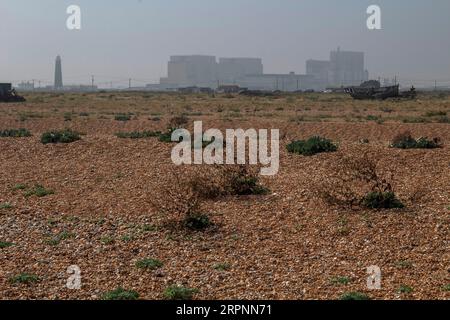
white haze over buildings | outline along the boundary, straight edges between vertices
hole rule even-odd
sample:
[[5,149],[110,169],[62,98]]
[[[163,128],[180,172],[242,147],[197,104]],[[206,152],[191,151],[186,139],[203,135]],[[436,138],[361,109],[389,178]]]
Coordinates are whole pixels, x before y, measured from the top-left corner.
[[[375,1],[357,0],[233,0],[224,1],[210,0],[76,0],[0,0],[0,36],[2,43],[0,54],[0,81],[14,81],[38,79],[47,85],[53,83],[55,57],[60,54],[63,61],[64,83],[89,83],[95,74],[97,82],[113,82],[118,85],[128,85],[128,78],[133,78],[136,84],[155,83],[167,75],[167,63],[170,56],[179,55],[201,54],[222,57],[258,57],[263,59],[265,73],[306,73],[305,63],[307,59],[328,60],[330,51],[340,47],[344,50],[365,52],[365,64],[372,77],[392,77],[396,75],[401,79],[423,81],[450,80],[450,0],[379,0]],[[66,8],[73,3],[82,8],[82,31],[70,31],[66,29]],[[382,30],[371,31],[366,28],[366,8],[372,4],[378,4],[382,10]]]

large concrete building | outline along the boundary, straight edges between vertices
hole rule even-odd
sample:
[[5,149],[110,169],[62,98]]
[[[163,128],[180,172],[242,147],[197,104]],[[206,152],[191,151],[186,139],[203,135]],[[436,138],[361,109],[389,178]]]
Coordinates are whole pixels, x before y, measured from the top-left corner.
[[61,57],[59,55],[56,57],[55,66],[55,74],[54,85],[54,89],[57,90],[63,89],[62,67]]
[[328,84],[329,80],[330,72],[330,61],[314,60],[308,60],[306,63],[306,74],[312,76],[316,79]]
[[168,65],[168,76],[165,78],[161,78],[160,85],[166,88],[174,88],[194,86],[215,88],[221,85],[234,84],[243,77],[248,74],[263,74],[263,68],[262,60],[258,58],[220,58],[218,64],[215,56],[194,55],[189,56],[171,56]]
[[264,74],[262,59],[258,58],[219,58],[219,63],[214,56],[197,55],[185,56],[171,56],[168,65],[168,76],[161,79],[158,89],[174,89],[186,87],[200,87],[217,88],[221,86],[236,85],[255,90],[279,90],[286,91],[309,90],[323,90],[328,87],[335,87],[359,85],[368,79],[368,73],[364,67],[364,52],[343,51],[339,50],[330,52],[330,61],[310,60],[306,61],[306,75],[296,74],[292,72],[288,74]]
[[253,90],[260,90],[275,91],[277,90],[289,92],[293,92],[301,90],[319,89],[320,83],[319,85],[313,76],[296,74],[292,72],[288,74],[269,74],[247,75],[238,80],[237,83],[240,87],[244,87]]
[[330,54],[330,84],[336,86],[352,86],[359,85],[363,82],[367,80],[366,77],[367,75],[365,71],[364,62],[364,52],[341,51],[339,47],[336,51],[332,51]]
[[263,75],[263,68],[262,59],[258,58],[220,58],[218,65],[218,73],[217,73],[219,82],[221,85],[234,84],[240,79],[248,75]]
[[217,84],[217,65],[215,56],[193,55],[191,56],[174,56],[170,57],[170,61],[168,63],[168,78],[161,78],[161,84],[167,87],[181,87],[192,86],[211,87]]
[[365,68],[364,56],[364,52],[342,51],[338,48],[337,50],[330,53],[330,61],[312,60],[308,60],[306,63],[306,67],[307,75],[311,75],[321,82],[323,86],[341,87],[342,86],[354,86],[359,85],[363,82],[368,80],[368,72]]

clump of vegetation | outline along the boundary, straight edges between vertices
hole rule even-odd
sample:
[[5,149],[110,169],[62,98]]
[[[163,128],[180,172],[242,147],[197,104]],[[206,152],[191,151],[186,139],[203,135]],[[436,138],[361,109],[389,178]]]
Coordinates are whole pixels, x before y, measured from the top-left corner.
[[405,131],[395,136],[391,144],[391,148],[408,149],[428,149],[439,148],[442,146],[439,138],[435,138],[431,140],[425,137],[422,137],[418,139],[413,138],[409,131]]
[[335,277],[331,279],[331,283],[333,284],[337,284],[346,285],[350,283],[350,279],[347,277]]
[[174,142],[172,140],[172,133],[177,129],[171,128],[164,132],[159,134],[158,138],[160,142],[170,143]]
[[103,300],[136,300],[139,298],[139,294],[135,291],[133,290],[129,291],[124,289],[120,287],[116,289],[115,290],[104,293],[101,298]]
[[11,204],[7,203],[0,203],[0,210],[8,209],[12,209],[13,207]]
[[26,129],[22,128],[18,129],[12,129],[0,130],[0,137],[11,137],[15,138],[22,137],[28,137],[32,136],[31,132]]
[[355,300],[359,301],[366,300],[370,300],[370,299],[366,294],[358,292],[347,292],[349,293],[344,293],[340,298],[340,300],[347,300],[345,301],[351,300]]
[[81,140],[80,134],[77,132],[70,129],[65,129],[63,130],[57,131],[53,131],[45,132],[41,137],[41,141],[43,144],[47,144],[54,143],[52,144],[61,143],[71,143],[76,141]]
[[142,231],[143,232],[153,232],[158,230],[158,227],[154,225],[145,224],[140,227],[140,228]]
[[25,192],[25,197],[35,196],[40,197],[45,197],[45,196],[54,194],[54,191],[50,189],[47,189],[41,185],[35,185],[33,188]]
[[373,209],[385,209],[404,208],[404,204],[398,199],[395,194],[391,191],[384,192],[374,191],[365,196],[363,200],[363,205],[368,208]]
[[126,242],[130,242],[134,240],[136,238],[132,235],[125,235],[121,237],[121,241]]
[[397,267],[402,268],[408,269],[413,267],[413,263],[407,260],[401,260],[402,261],[398,261],[396,264]]
[[250,166],[242,165],[238,165],[236,166],[224,166],[222,175],[224,180],[225,188],[225,192],[232,195],[263,195],[269,193],[269,189],[259,184],[259,177],[256,171],[251,170]]
[[64,121],[68,122],[71,121],[72,121],[72,113],[68,112],[66,113],[64,113]]
[[189,119],[185,114],[181,114],[183,115],[176,116],[170,119],[169,123],[169,127],[177,129],[182,128],[188,123]]
[[443,291],[450,291],[450,284],[446,284],[448,285],[444,285],[442,288]]
[[10,278],[9,281],[10,283],[15,284],[30,284],[38,282],[39,280],[38,276],[37,276],[33,274],[24,273],[17,275]]
[[338,206],[351,207],[355,206],[364,207],[371,209],[385,209],[402,208],[405,206],[396,197],[392,183],[393,177],[392,173],[379,167],[376,159],[376,155],[371,155],[367,152],[362,152],[361,155],[354,157],[344,157],[338,161],[334,161],[332,165],[329,169],[330,174],[327,179],[318,181],[318,186],[316,186],[316,191],[319,197],[329,204]]
[[46,241],[47,244],[54,246],[58,245],[61,241],[70,239],[75,237],[75,234],[65,231],[64,231],[55,236],[51,237],[48,239]]
[[14,192],[15,191],[20,190],[24,190],[28,187],[24,184],[17,184],[12,188]]
[[165,299],[170,300],[191,300],[193,297],[193,295],[199,292],[197,289],[188,288],[183,286],[174,285],[167,288],[165,290],[163,294]]
[[316,136],[308,139],[309,140],[304,140],[294,141],[287,145],[287,149],[289,153],[294,153],[306,156],[312,156],[316,154],[328,152],[333,152],[337,151],[338,147],[331,140],[317,136]]
[[[165,183],[160,184],[160,191],[150,200],[153,206],[170,220],[178,222],[184,227],[197,227],[206,221],[209,226],[211,223],[209,219],[203,218],[207,215],[203,210],[203,204],[207,196],[197,188],[201,183],[197,181],[199,176],[195,174],[190,177],[189,172],[172,172],[168,175],[172,177]],[[176,184],[176,188],[172,187]]]
[[133,132],[120,132],[116,133],[116,135],[118,138],[127,139],[139,139],[155,137],[159,137],[161,134],[161,132],[157,131],[146,131],[138,132],[140,131],[135,131]]
[[197,231],[206,229],[207,228],[212,225],[212,223],[209,218],[208,215],[200,213],[193,213],[195,214],[188,215],[184,220],[184,224],[186,228],[193,230],[197,230]]
[[442,117],[438,117],[436,120],[437,123],[443,123],[447,124],[450,123],[450,117],[446,116],[440,116]]
[[163,265],[163,263],[159,260],[151,258],[145,258],[147,259],[143,259],[136,262],[136,267],[140,269],[154,270],[162,267]]
[[407,117],[409,118],[405,118],[401,121],[404,123],[427,123],[431,121],[422,117]]
[[23,112],[19,113],[19,119],[22,123],[30,118],[35,119],[39,119],[44,118],[44,114],[42,113],[37,113],[29,111],[25,112]]
[[113,237],[109,236],[105,236],[100,239],[100,240],[102,244],[107,245],[113,244],[115,241],[115,239]]
[[207,201],[216,199],[221,196],[236,195],[265,194],[268,190],[259,184],[259,179],[255,172],[247,166],[235,165],[216,165],[218,166],[186,167],[176,167],[168,176],[171,178],[162,178],[163,183],[160,183],[160,190],[150,200],[157,211],[163,214],[173,222],[179,223],[185,228],[197,231],[203,230],[213,225],[206,208]]
[[405,294],[409,294],[413,292],[413,288],[409,286],[405,285],[401,285],[398,291],[400,293]]
[[447,116],[447,112],[445,111],[430,111],[426,113],[425,116],[428,117]]
[[214,267],[213,268],[218,271],[227,271],[231,269],[231,265],[228,263],[221,263],[214,265]]
[[384,120],[381,116],[373,115],[368,115],[366,118],[367,121],[373,121],[379,124],[383,123],[384,121]]
[[0,249],[3,249],[13,246],[14,244],[10,242],[6,242],[0,241]]
[[131,115],[127,114],[116,114],[115,116],[115,120],[118,121],[126,122],[127,121],[131,120]]

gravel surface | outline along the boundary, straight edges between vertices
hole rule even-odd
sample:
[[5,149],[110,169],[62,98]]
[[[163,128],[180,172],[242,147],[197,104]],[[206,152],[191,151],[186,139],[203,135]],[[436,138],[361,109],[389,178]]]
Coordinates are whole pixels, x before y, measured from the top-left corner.
[[[450,205],[450,125],[443,123],[421,123],[407,124],[393,118],[383,123],[361,120],[359,116],[350,121],[340,118],[354,115],[360,103],[365,114],[381,114],[379,102],[356,102],[340,98],[335,101],[307,100],[299,97],[296,101],[238,98],[233,99],[198,97],[146,96],[97,94],[70,98],[61,95],[31,96],[26,104],[0,105],[0,129],[28,128],[34,136],[26,138],[0,138],[0,243],[12,243],[0,249],[0,299],[100,299],[103,293],[120,287],[137,291],[142,299],[163,299],[164,289],[173,284],[199,289],[194,299],[337,299],[345,292],[360,291],[375,299],[448,299],[450,279],[449,221]],[[119,131],[148,130],[163,130],[169,118],[180,110],[199,113],[189,118],[204,120],[204,127],[231,128],[281,128],[289,141],[320,134],[339,143],[339,152],[310,157],[288,154],[285,149],[286,141],[281,142],[280,172],[277,176],[261,179],[262,184],[272,191],[267,195],[222,197],[207,204],[215,227],[201,232],[167,228],[164,217],[153,208],[151,201],[171,166],[170,154],[172,145],[160,142],[155,138],[133,140],[116,138],[113,134]],[[398,210],[346,210],[327,206],[311,192],[317,180],[327,175],[327,166],[345,156],[359,155],[363,149],[375,152],[381,157],[381,165],[395,172],[395,185],[398,196],[406,202],[406,208]],[[432,150],[398,150],[389,148],[389,141],[401,130],[409,130],[416,136],[441,137],[445,147]],[[431,109],[450,110],[449,99],[400,103],[386,102],[394,110],[388,116],[415,116]],[[39,140],[44,131],[70,127],[83,133],[82,140],[66,145],[42,145]],[[366,268],[373,265],[380,266],[382,273],[382,289],[368,290]],[[66,288],[67,268],[72,265],[80,266],[82,283],[80,291]],[[159,259],[164,265],[156,270],[138,269],[135,262],[145,258]],[[316,116],[325,110],[332,117],[327,120],[296,122],[291,119],[301,115]],[[55,192],[44,197],[24,196],[35,184]],[[10,278],[25,273],[36,275],[39,281],[30,283],[13,283]],[[133,112],[132,120],[125,122],[114,121],[113,113]],[[418,189],[426,189],[426,196],[419,201],[407,201],[408,197]],[[411,287],[411,293],[399,293],[400,286]],[[66,112],[74,114],[72,121],[63,121]],[[349,283],[336,283],[337,277],[346,277]],[[233,115],[241,105],[241,117]],[[370,143],[362,145],[360,139],[368,139]],[[82,112],[88,112],[89,116],[78,116]],[[217,112],[217,107],[223,107],[225,111]],[[216,268],[221,263],[228,268]]]

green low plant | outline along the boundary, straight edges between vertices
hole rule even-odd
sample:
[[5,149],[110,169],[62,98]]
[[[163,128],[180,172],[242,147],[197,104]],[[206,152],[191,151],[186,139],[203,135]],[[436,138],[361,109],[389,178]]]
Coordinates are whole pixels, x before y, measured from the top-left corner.
[[221,263],[214,265],[214,267],[213,268],[218,271],[226,271],[231,269],[231,265],[228,263]]
[[0,203],[0,210],[5,209],[12,209],[13,207],[11,204],[7,203]]
[[14,244],[10,242],[6,242],[0,241],[0,249],[2,249],[10,247],[14,245]]
[[363,198],[363,205],[368,208],[373,209],[387,209],[404,208],[404,204],[399,200],[393,192],[371,192]]
[[437,118],[436,121],[438,123],[442,123],[446,124],[450,123],[450,117],[448,116],[441,116]]
[[261,195],[268,194],[269,190],[263,186],[259,185],[258,178],[256,177],[237,177],[237,178],[233,180],[232,189],[233,189],[232,193],[238,195]]
[[350,283],[350,279],[347,277],[335,277],[331,279],[331,283],[333,284],[337,284],[346,285]]
[[160,142],[170,143],[174,142],[172,140],[172,133],[177,129],[171,128],[164,132],[159,134],[158,138]]
[[102,244],[107,245],[111,244],[115,242],[115,239],[113,237],[109,236],[105,236],[100,239],[100,240]]
[[39,280],[38,276],[34,275],[34,274],[23,273],[12,277],[9,279],[10,283],[15,284],[30,284],[38,282]]
[[197,289],[188,288],[181,286],[174,285],[169,287],[165,289],[164,294],[163,294],[165,299],[170,300],[191,300],[194,294],[198,293]]
[[397,267],[401,268],[408,269],[413,267],[413,263],[410,261],[406,260],[403,260],[399,261],[395,263]]
[[72,129],[65,129],[63,130],[57,131],[53,131],[45,132],[41,137],[41,141],[43,144],[47,144],[54,143],[52,144],[61,143],[71,143],[82,139],[79,133],[71,130]]
[[271,191],[259,183],[259,178],[258,174],[254,172],[247,166],[236,166],[224,169],[224,174],[226,178],[226,190],[229,194],[234,195],[263,195],[267,194]]
[[186,228],[193,230],[203,230],[207,228],[212,224],[208,216],[204,214],[198,213],[194,213],[196,214],[191,214],[186,216],[184,220],[184,224]]
[[430,111],[426,113],[425,116],[428,117],[445,116],[447,115],[447,112],[445,111]]
[[410,132],[406,131],[397,135],[393,140],[391,144],[391,148],[408,149],[432,149],[441,147],[440,138],[435,138],[431,140],[425,137],[422,137],[418,139],[413,138]]
[[115,290],[104,293],[101,298],[103,300],[137,300],[139,297],[139,295],[136,291],[132,290],[126,290],[120,287],[116,289]]
[[338,147],[331,140],[317,136],[307,139],[309,140],[304,140],[294,141],[287,145],[288,152],[302,155],[307,156],[312,156],[316,154],[327,152],[333,152],[337,151]]
[[13,191],[21,190],[25,190],[27,187],[27,185],[23,184],[16,184],[13,188],[12,187]]
[[163,264],[160,260],[151,258],[145,258],[147,259],[143,259],[136,262],[136,267],[140,269],[154,270],[162,267],[163,265]]
[[408,294],[413,292],[413,288],[409,286],[405,285],[401,285],[398,291],[399,293]]
[[159,137],[161,134],[161,132],[157,131],[146,131],[138,132],[140,131],[135,131],[133,132],[120,132],[116,133],[116,135],[118,138],[127,139],[140,139],[154,137]]
[[126,122],[127,121],[131,120],[131,115],[125,114],[116,114],[115,116],[115,120],[118,121]]
[[49,189],[47,189],[40,185],[34,185],[36,186],[26,192],[25,193],[25,197],[29,197],[34,195],[38,197],[45,197],[45,196],[54,194],[54,191]]
[[22,128],[20,129],[14,129],[0,130],[0,137],[11,137],[15,138],[20,137],[29,137],[33,135],[26,129]]
[[431,121],[428,119],[426,119],[422,117],[409,117],[407,118],[403,118],[402,121],[404,123],[428,123]]
[[70,239],[75,237],[75,234],[65,231],[61,232],[61,233],[49,238],[49,239],[46,240],[46,243],[49,245],[55,246],[59,244],[61,241]]
[[341,295],[340,300],[370,300],[370,299],[366,294],[358,292],[349,292],[347,293],[343,293],[345,294]]

